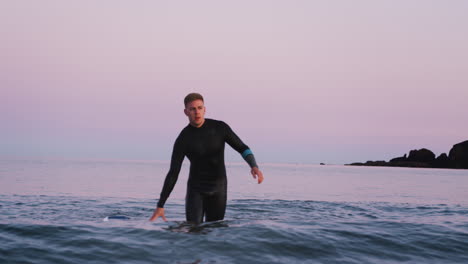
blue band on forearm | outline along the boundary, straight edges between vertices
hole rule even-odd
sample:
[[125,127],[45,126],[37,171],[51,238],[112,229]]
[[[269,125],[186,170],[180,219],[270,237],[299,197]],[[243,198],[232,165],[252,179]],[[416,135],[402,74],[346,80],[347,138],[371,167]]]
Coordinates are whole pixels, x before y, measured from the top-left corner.
[[249,155],[253,155],[253,153],[250,149],[246,149],[242,154],[242,156],[244,159]]

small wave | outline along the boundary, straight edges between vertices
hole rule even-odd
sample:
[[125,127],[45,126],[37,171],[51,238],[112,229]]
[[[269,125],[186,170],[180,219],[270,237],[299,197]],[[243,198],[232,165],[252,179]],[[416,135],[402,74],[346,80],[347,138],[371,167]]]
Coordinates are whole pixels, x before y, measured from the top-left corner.
[[60,199],[56,197],[5,197],[1,198],[0,219],[0,262],[69,263],[108,263],[113,261],[125,263],[139,262],[144,263],[300,263],[320,262],[325,263],[398,263],[403,262],[426,263],[468,263],[468,208],[456,205],[424,205],[385,203],[359,203],[289,200],[232,200],[228,202],[226,220],[198,225],[190,225],[185,222],[183,202],[167,203],[166,215],[171,221],[148,222],[155,203],[147,200],[95,199],[72,197]]

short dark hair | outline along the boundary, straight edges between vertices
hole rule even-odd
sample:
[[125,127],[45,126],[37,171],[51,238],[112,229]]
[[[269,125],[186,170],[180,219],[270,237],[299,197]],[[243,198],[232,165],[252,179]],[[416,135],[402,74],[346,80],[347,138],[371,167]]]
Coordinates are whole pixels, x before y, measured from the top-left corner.
[[184,99],[184,105],[187,106],[187,104],[196,100],[200,100],[204,102],[203,96],[201,94],[197,93],[191,93],[187,95]]

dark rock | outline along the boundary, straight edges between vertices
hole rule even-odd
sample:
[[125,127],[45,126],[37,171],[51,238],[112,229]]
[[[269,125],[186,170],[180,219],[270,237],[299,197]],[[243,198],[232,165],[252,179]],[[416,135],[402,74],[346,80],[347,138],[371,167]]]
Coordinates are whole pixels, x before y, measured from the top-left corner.
[[438,168],[450,168],[450,161],[446,153],[441,153],[443,154],[439,155],[433,163],[433,167]]
[[435,154],[431,151],[427,149],[423,148],[424,149],[416,150],[411,150],[407,159],[407,161],[414,162],[429,163],[429,164],[434,162],[435,160]]
[[405,161],[401,161],[399,162],[392,162],[388,164],[393,167],[414,167],[427,168],[431,167],[431,164],[425,162],[421,162]]
[[468,169],[468,140],[454,145],[450,151],[449,154],[448,159],[449,157],[451,167],[461,169]]
[[368,161],[364,164],[367,166],[387,166],[388,164],[387,162],[383,160],[378,160],[380,161]]
[[407,156],[405,153],[403,157],[398,157],[390,160],[391,163],[398,162],[403,162],[407,161]]
[[345,164],[347,165],[356,166],[389,166],[389,163],[385,161],[368,161],[365,163],[357,162],[349,164]]
[[344,165],[357,166],[365,166],[365,164],[360,162],[356,162],[354,163],[346,164]]

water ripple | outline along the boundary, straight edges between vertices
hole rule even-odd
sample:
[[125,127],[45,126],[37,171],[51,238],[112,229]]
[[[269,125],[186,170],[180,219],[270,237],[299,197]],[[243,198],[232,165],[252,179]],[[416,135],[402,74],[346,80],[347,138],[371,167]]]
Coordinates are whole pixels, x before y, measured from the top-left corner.
[[51,196],[16,196],[0,195],[0,262],[49,263],[275,263],[439,263],[468,263],[468,208],[458,205],[432,204],[423,205],[363,202],[354,203],[309,201],[263,200],[250,199],[229,201],[226,220],[198,225],[191,225],[184,221],[183,200],[167,204],[167,216],[172,221],[151,223],[147,220],[154,208],[154,200],[111,198],[94,199],[83,197]]

